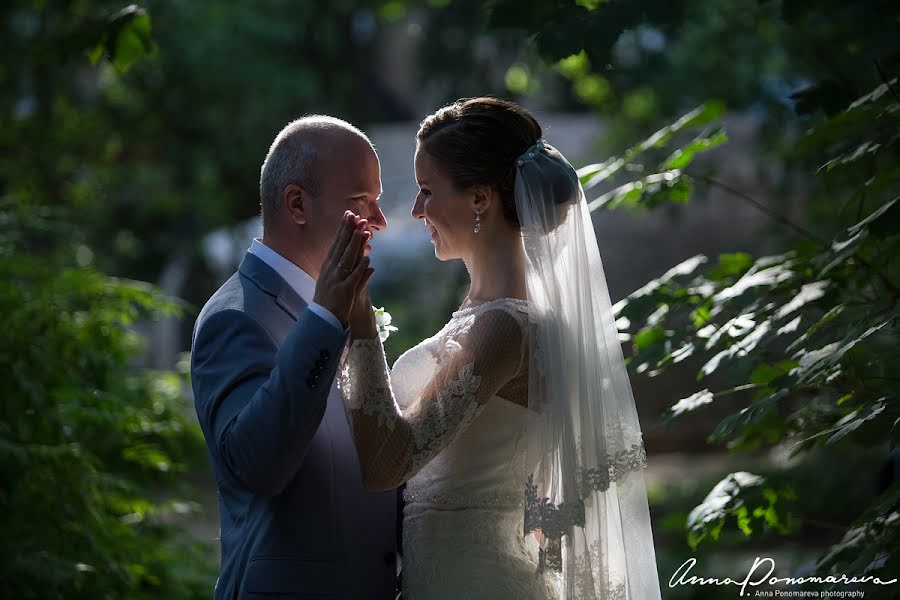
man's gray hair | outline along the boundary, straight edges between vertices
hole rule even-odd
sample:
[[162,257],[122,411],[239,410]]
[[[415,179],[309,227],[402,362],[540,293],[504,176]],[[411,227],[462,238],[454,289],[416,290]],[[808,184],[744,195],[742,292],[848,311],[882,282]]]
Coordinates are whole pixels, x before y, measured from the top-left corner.
[[321,176],[318,162],[321,157],[323,140],[327,134],[337,132],[348,132],[359,136],[371,145],[371,141],[361,130],[344,120],[326,115],[308,115],[291,122],[281,130],[274,140],[261,167],[260,184],[260,204],[264,229],[271,226],[281,204],[284,190],[290,184],[298,185],[313,196],[321,194]]

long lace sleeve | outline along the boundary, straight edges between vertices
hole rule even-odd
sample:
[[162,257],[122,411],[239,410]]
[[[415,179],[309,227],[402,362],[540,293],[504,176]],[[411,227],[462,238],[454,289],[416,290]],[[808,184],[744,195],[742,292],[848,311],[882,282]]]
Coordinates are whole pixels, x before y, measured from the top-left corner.
[[382,344],[378,338],[354,340],[342,359],[338,382],[362,467],[364,483],[367,488],[382,490],[395,488],[410,478],[469,426],[485,405],[522,368],[524,334],[520,320],[503,310],[490,310],[474,317],[463,330],[447,334],[436,374],[425,387],[423,392],[402,410],[395,399]]

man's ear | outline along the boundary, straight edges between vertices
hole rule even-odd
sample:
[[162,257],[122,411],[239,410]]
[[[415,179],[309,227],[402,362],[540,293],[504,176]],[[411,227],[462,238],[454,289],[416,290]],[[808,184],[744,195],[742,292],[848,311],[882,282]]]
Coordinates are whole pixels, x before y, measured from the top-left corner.
[[296,224],[306,224],[308,219],[309,203],[309,194],[301,186],[294,184],[290,184],[285,187],[282,197],[282,207]]

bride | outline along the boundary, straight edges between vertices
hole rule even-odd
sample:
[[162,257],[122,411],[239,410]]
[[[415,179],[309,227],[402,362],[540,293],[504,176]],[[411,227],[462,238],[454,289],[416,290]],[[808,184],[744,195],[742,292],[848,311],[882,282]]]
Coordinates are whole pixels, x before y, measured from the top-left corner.
[[424,119],[416,136],[415,173],[419,188],[411,214],[429,229],[438,260],[463,259],[472,280],[467,298],[442,329],[402,355],[389,370],[378,334],[367,290],[363,288],[350,316],[351,342],[343,357],[338,381],[368,489],[387,490],[406,482],[403,530],[403,592],[406,599],[659,599],[660,593],[643,475],[646,459],[639,423],[617,336],[593,228],[576,172],[560,153],[542,140],[541,126],[531,114],[512,102],[487,97],[459,100]]

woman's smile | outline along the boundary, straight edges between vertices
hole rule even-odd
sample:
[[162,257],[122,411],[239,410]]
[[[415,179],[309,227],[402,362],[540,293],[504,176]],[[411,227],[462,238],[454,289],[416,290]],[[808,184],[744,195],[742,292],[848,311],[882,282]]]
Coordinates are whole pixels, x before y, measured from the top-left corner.
[[426,226],[428,229],[431,235],[431,242],[435,242],[438,237],[438,233],[435,227],[426,221]]

